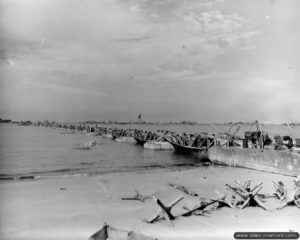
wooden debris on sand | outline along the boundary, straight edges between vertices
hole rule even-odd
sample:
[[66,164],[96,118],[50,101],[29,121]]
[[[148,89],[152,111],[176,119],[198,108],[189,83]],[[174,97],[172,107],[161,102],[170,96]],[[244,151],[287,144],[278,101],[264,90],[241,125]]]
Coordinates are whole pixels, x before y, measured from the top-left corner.
[[172,183],[169,183],[168,186],[172,187],[185,193],[191,196],[198,196],[198,194],[190,190],[184,186]]
[[105,223],[103,227],[98,231],[91,236],[88,240],[104,240],[108,239],[108,228],[109,226]]
[[219,200],[213,200],[209,202],[208,202],[204,200],[200,202],[200,205],[198,205],[191,209],[185,206],[186,207],[182,207],[186,210],[189,210],[180,216],[187,217],[193,215],[204,215],[205,213],[209,213],[209,211],[205,209],[209,206],[214,204]]
[[135,190],[136,194],[134,196],[130,197],[124,197],[120,199],[125,200],[137,200],[143,202],[145,202],[146,199],[150,199],[153,197],[149,196],[143,196],[143,195],[138,192],[140,191]]
[[88,240],[157,240],[159,239],[155,238],[148,236],[132,231],[128,231],[115,228],[110,226],[105,223],[103,227],[98,231],[91,236]]

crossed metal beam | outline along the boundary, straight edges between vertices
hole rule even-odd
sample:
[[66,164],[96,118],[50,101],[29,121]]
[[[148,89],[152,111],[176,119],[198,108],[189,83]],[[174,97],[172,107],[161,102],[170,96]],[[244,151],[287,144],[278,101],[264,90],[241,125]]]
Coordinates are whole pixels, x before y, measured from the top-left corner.
[[167,220],[170,225],[170,226],[174,227],[173,223],[171,221],[175,219],[176,218],[171,212],[172,208],[181,201],[184,197],[182,196],[180,196],[168,205],[163,204],[162,201],[155,196],[153,195],[152,197],[155,203],[157,203],[160,208],[156,215],[155,215],[145,222],[152,223],[153,223],[162,219],[163,219]]
[[299,208],[300,208],[300,182],[297,177],[297,179],[293,182],[295,183],[295,187],[291,190],[289,189],[280,181],[277,182],[273,181],[275,191],[274,195],[281,201],[281,205],[276,209],[282,209],[288,205],[294,204],[295,205]]
[[228,184],[226,184],[226,187],[240,197],[242,201],[242,204],[241,209],[245,208],[247,206],[258,206],[266,210],[269,210],[269,208],[263,204],[263,203],[259,197],[257,196],[259,192],[262,188],[263,187],[262,185],[263,183],[261,182],[257,184],[252,188],[251,187],[251,180],[247,180],[244,184],[241,184],[237,181],[235,181],[236,185],[236,187],[233,187]]

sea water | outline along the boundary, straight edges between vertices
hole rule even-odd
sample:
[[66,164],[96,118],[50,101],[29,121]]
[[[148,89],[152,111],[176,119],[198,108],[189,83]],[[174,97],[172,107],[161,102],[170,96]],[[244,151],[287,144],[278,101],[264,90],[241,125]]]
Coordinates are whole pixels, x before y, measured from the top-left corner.
[[[141,146],[131,143],[118,143],[110,139],[106,139],[100,136],[91,136],[81,133],[69,134],[64,130],[47,127],[27,126],[18,126],[14,124],[0,124],[0,176],[9,176],[32,175],[36,176],[45,175],[91,174],[142,170],[152,168],[165,168],[175,166],[191,165],[195,163],[195,159],[183,156],[179,156],[169,151],[156,151],[146,150]],[[97,143],[88,150],[81,150],[76,147],[94,141]]]
[[[2,123],[0,126],[0,176],[3,178],[27,175],[40,176],[57,176],[79,174],[102,174],[114,172],[137,171],[155,168],[186,168],[192,166],[201,164],[200,160],[190,156],[176,154],[172,151],[156,151],[145,149],[141,146],[131,143],[118,143],[110,139],[106,139],[101,136],[91,136],[81,133],[75,133],[71,134],[61,129],[48,127],[26,126],[19,126],[15,124],[10,124]],[[154,130],[161,129],[179,132],[195,133],[204,132],[216,133],[228,131],[228,125],[220,125],[204,124],[202,125],[115,125],[115,127],[124,128],[136,128],[148,130]],[[263,127],[272,134],[289,135],[295,137],[300,137],[300,127],[289,128],[281,125],[272,125]],[[81,150],[76,147],[91,142],[97,143],[88,150]],[[251,130],[250,126],[239,131]],[[105,125],[102,127],[110,127],[113,125]]]

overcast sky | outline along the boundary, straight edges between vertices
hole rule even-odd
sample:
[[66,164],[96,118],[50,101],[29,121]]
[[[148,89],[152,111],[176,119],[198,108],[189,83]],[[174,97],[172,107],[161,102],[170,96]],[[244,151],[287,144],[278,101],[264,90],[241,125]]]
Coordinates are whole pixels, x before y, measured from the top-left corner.
[[300,45],[299,0],[117,0],[0,0],[0,117],[21,120],[51,119],[60,121],[103,120],[135,121],[140,112],[145,121],[168,121],[191,120],[201,122],[247,121],[252,120],[279,122],[300,120]]

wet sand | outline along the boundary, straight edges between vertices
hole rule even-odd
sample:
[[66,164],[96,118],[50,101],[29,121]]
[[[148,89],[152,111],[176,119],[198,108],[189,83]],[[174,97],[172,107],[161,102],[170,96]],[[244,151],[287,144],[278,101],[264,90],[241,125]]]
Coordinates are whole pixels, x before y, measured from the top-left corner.
[[[160,221],[153,224],[149,224],[143,221],[153,216],[158,210],[158,206],[151,198],[145,202],[120,200],[123,197],[133,196],[136,188],[142,195],[149,195],[154,194],[166,204],[171,202],[181,194],[185,198],[171,211],[175,216],[184,213],[183,205],[192,207],[199,202],[199,198],[189,196],[182,192],[170,187],[168,183],[181,184],[198,193],[200,197],[211,198],[217,197],[214,189],[225,193],[225,183],[234,185],[234,180],[244,181],[251,178],[253,183],[263,182],[264,186],[261,192],[271,194],[273,190],[272,180],[281,180],[289,187],[293,187],[293,178],[274,174],[244,169],[225,167],[209,167],[199,167],[188,170],[174,171],[163,169],[132,173],[117,173],[105,175],[74,177],[59,177],[34,180],[12,181],[0,182],[0,189],[1,198],[0,207],[0,235],[2,239],[87,239],[106,222],[112,226],[121,229],[132,230],[163,239],[233,239],[234,232],[241,231],[300,231],[300,210],[293,205],[280,210],[266,211],[258,207],[248,207],[243,210],[239,209],[222,208],[204,216],[178,217],[173,221],[175,228],[170,227],[167,221]],[[279,206],[279,200],[271,199],[265,204],[272,208]]]

